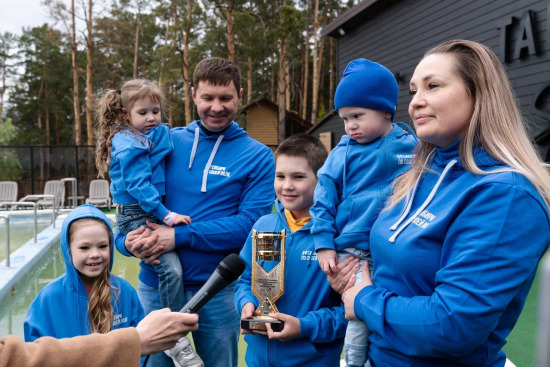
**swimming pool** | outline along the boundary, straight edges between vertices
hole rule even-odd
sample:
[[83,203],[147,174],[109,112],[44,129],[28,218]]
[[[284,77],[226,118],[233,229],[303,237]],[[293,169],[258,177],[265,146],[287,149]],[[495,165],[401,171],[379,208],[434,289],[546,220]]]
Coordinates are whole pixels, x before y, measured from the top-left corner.
[[[0,335],[5,335],[10,334],[23,337],[23,323],[29,306],[43,287],[64,273],[65,269],[64,263],[58,242],[39,262],[25,277],[22,281],[18,282],[15,292],[5,297],[0,303]],[[138,259],[123,256],[115,250],[113,269],[112,273],[129,281],[137,290],[139,267],[139,263]],[[20,232],[27,232],[16,237],[21,237],[19,247],[30,238],[32,238],[33,234],[32,226],[27,223]],[[10,238],[12,233],[14,226],[10,224]],[[45,222],[42,227],[43,228],[49,225],[49,222]],[[16,250],[12,246],[12,253]]]
[[[29,222],[29,215],[10,215],[10,253],[14,253],[18,249],[34,235],[32,220]],[[4,234],[6,230],[5,221],[1,220],[0,223],[0,262],[6,258],[6,239]],[[43,215],[42,214],[37,216],[37,234],[51,224],[51,214]]]

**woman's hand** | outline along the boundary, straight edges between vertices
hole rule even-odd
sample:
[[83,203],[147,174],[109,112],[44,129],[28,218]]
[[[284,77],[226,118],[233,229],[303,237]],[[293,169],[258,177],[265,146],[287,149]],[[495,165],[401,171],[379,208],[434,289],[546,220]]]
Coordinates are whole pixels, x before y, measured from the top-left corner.
[[344,302],[345,310],[345,315],[346,319],[351,320],[355,320],[357,319],[354,313],[354,305],[355,299],[358,293],[365,287],[373,284],[371,279],[368,261],[364,261],[362,269],[362,280],[356,285],[344,291],[342,295],[342,301]]
[[343,294],[347,290],[354,286],[355,282],[355,274],[360,267],[359,263],[359,259],[353,256],[350,256],[343,261],[337,264],[335,273],[334,271],[332,275],[327,275],[328,282],[334,290],[340,294]]

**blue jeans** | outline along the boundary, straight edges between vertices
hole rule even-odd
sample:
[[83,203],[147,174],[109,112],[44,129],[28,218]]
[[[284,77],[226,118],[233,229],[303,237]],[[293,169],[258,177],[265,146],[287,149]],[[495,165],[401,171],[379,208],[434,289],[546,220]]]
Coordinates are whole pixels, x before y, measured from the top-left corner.
[[[368,336],[369,332],[367,324],[365,322],[357,320],[349,320],[346,332],[344,346],[344,354],[347,367],[348,366],[364,366],[367,361],[368,353]],[[373,266],[372,258],[369,251],[362,250],[354,248],[347,248],[338,253],[338,262],[343,262],[348,256],[354,256],[360,259],[360,267],[356,274],[356,286],[362,279],[362,267],[364,260],[368,261],[371,278],[373,273]]]
[[[178,311],[185,305],[181,263],[177,254],[174,250],[159,256],[160,264],[152,264],[159,277],[159,289],[161,300],[162,308],[168,307],[173,311]],[[156,217],[146,212],[137,204],[120,204],[117,208],[116,220],[117,226],[117,230],[124,234],[146,225],[146,220],[156,223],[163,224]]]
[[[234,297],[235,281],[215,295],[199,312],[199,329],[193,332],[193,338],[195,349],[207,367],[238,367],[238,344],[240,329],[240,316],[237,312],[234,305]],[[138,285],[138,296],[146,314],[161,307],[158,289],[148,286],[140,281]],[[147,367],[173,367],[173,361],[163,353],[151,355]],[[197,291],[185,291],[185,302],[189,301]]]

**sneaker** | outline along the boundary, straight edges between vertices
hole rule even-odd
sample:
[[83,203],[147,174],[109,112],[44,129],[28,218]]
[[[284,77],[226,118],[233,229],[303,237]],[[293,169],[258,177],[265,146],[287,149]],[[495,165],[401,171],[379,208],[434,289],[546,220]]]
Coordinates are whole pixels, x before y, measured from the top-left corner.
[[181,337],[178,341],[175,347],[169,350],[165,351],[165,354],[172,358],[174,362],[176,367],[204,367],[204,363],[200,357],[195,351],[191,345],[189,338],[185,337]]

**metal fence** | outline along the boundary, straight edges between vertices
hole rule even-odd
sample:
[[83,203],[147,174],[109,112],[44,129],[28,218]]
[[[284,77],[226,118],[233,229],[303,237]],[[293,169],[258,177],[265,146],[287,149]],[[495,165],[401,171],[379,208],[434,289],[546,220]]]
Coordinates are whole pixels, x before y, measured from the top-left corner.
[[66,185],[65,193],[66,197],[88,195],[90,181],[97,178],[97,170],[95,166],[95,146],[56,145],[58,146],[34,145],[19,146],[15,145],[0,146],[0,181],[16,181],[18,185],[18,200],[27,195],[43,194],[45,183],[50,180],[59,180],[70,177],[77,179],[76,193],[73,192],[73,185]]

